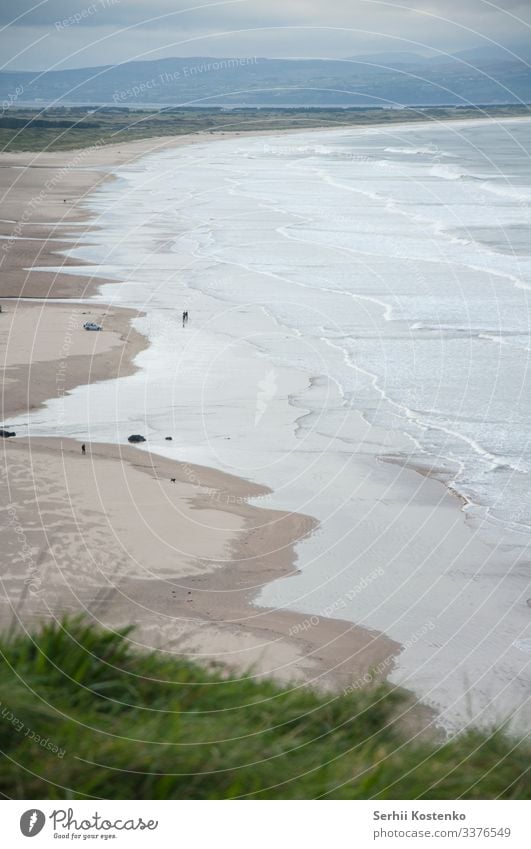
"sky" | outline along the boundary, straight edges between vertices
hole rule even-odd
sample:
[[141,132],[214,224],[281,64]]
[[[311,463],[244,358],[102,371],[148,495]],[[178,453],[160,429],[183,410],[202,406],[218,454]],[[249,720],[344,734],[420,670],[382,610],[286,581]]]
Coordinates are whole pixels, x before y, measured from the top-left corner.
[[411,52],[429,55],[439,51],[449,53],[473,47],[487,47],[496,44],[521,54],[531,42],[531,0],[502,0],[496,3],[489,0],[224,0],[196,2],[187,0],[2,0],[0,8],[0,67],[4,70],[36,70],[73,68],[179,56],[319,58],[340,58],[376,52]]

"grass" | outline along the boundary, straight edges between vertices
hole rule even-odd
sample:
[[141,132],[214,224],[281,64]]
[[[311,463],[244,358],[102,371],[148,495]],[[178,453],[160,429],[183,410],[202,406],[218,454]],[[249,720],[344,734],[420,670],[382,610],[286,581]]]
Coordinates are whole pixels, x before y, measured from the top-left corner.
[[384,686],[346,696],[324,697],[304,688],[291,689],[246,677],[228,679],[222,669],[205,667],[161,653],[142,654],[132,650],[127,631],[116,633],[96,628],[77,618],[45,626],[35,636],[19,635],[0,641],[3,658],[0,676],[0,747],[2,754],[0,793],[7,798],[204,799],[248,798],[441,799],[529,798],[529,748],[497,731],[490,733],[471,731],[445,743],[409,740],[398,719],[405,697]]
[[359,126],[405,122],[490,117],[499,118],[530,114],[530,107],[523,105],[492,105],[488,106],[460,106],[384,109],[358,107],[345,109],[307,108],[280,109],[260,108],[237,108],[226,111],[219,109],[137,109],[101,107],[95,110],[85,107],[11,108],[0,115],[0,152],[69,150],[161,136],[188,135],[198,132],[207,132],[257,130],[269,132],[317,127]]

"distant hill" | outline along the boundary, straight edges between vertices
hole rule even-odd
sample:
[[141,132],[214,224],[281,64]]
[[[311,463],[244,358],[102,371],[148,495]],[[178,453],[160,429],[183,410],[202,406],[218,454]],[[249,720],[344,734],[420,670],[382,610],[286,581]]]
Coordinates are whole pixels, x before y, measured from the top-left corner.
[[[515,61],[515,56],[523,63],[531,63],[531,45],[530,43],[512,45],[510,48],[494,45],[487,47],[481,47],[457,52],[454,56],[459,60],[463,60],[475,65],[483,67]],[[441,61],[440,56],[437,61]]]
[[10,106],[63,104],[68,105],[85,104],[127,106],[147,105],[160,106],[232,107],[237,106],[303,107],[461,105],[495,103],[518,103],[531,101],[531,69],[525,60],[512,58],[511,54],[501,48],[478,48],[450,56],[426,57],[412,53],[382,53],[337,60],[293,60],[260,58],[252,59],[196,57],[125,63],[120,65],[45,72],[0,72],[0,96],[4,110]]
[[431,61],[430,57],[425,57],[419,54],[404,52],[391,52],[389,53],[384,53],[366,54],[348,57],[349,61],[353,61],[383,65],[392,67],[397,66],[425,64]]

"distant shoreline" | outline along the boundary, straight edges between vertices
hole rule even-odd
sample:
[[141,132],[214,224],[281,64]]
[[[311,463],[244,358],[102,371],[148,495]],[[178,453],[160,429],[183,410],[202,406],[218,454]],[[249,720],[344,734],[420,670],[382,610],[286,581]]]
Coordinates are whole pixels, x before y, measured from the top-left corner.
[[0,152],[40,151],[44,152],[105,147],[109,145],[170,138],[175,141],[201,133],[209,137],[221,134],[294,132],[298,131],[358,128],[428,122],[474,120],[502,120],[531,117],[531,105],[491,105],[431,107],[341,107],[335,108],[307,107],[277,108],[261,107],[229,108],[184,108],[161,106],[148,108],[134,105],[107,107],[87,106],[57,107],[10,107],[0,118]]

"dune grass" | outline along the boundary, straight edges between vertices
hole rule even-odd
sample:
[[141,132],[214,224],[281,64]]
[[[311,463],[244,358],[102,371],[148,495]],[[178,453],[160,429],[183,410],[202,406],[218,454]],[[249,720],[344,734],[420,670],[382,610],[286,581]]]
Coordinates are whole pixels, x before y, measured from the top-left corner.
[[323,696],[302,688],[282,688],[274,683],[245,677],[231,678],[220,668],[208,668],[164,654],[142,654],[132,649],[127,632],[111,633],[75,619],[47,625],[32,637],[23,634],[1,640],[0,709],[0,792],[7,798],[206,799],[233,798],[452,799],[529,798],[529,748],[497,731],[490,733],[472,731],[444,743],[410,739],[397,719],[404,705],[403,696],[384,686],[346,696]]
[[437,121],[491,116],[498,119],[530,114],[527,105],[494,105],[485,106],[450,106],[386,109],[372,107],[334,108],[238,108],[225,111],[218,108],[196,109],[192,108],[150,109],[67,107],[62,106],[34,108],[26,107],[12,108],[0,116],[0,152],[71,150],[163,136],[191,135],[198,132],[243,131],[247,130],[273,132],[280,130],[374,125],[432,120]]

